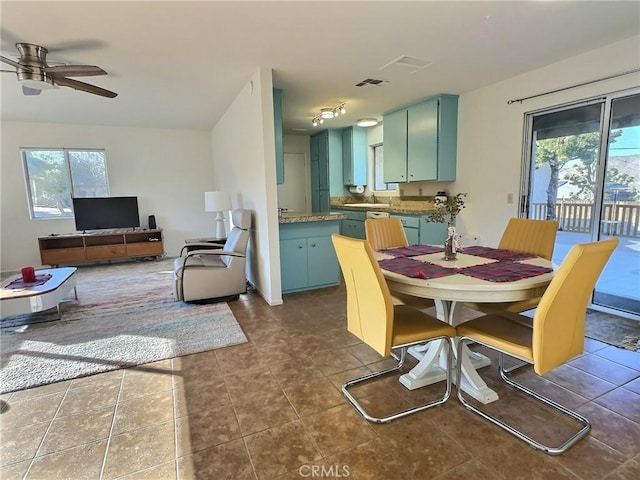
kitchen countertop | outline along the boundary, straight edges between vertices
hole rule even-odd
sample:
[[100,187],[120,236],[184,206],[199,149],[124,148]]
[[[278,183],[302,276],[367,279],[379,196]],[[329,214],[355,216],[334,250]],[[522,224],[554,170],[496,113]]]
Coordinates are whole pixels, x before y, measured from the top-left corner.
[[396,214],[419,215],[429,214],[436,211],[434,208],[415,207],[403,205],[396,206],[394,205],[390,206],[387,204],[381,204],[381,207],[365,206],[367,207],[353,206],[347,206],[339,204],[332,204],[330,208],[335,209],[354,211],[363,211],[361,212],[374,211],[387,212]]
[[285,212],[279,218],[279,224],[326,221],[335,221],[345,219],[346,215],[341,213],[319,212]]

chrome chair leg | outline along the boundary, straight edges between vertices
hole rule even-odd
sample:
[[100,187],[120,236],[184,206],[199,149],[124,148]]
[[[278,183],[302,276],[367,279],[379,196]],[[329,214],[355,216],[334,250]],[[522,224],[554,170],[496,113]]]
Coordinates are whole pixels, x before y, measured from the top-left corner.
[[[510,373],[520,368],[530,365],[529,363],[523,361],[523,362],[518,363],[508,368],[503,369],[504,372],[506,373]],[[501,356],[503,355],[501,354],[500,354]]]
[[[414,343],[400,346],[400,356],[395,366],[368,374],[364,376],[348,381],[343,384],[341,389],[342,393],[363,417],[367,420],[374,423],[386,423],[408,415],[414,413],[445,403],[450,397],[452,389],[453,352],[455,348],[451,337],[438,337],[429,341],[445,339],[448,348],[447,355],[446,390],[443,396],[435,400],[413,407],[412,407],[380,417],[375,417],[369,414],[364,408],[351,394],[348,390],[351,386],[394,372],[402,368],[405,360],[408,347],[415,345]],[[418,344],[423,344],[423,341]]]
[[[591,428],[589,421],[581,415],[545,397],[508,377],[507,373],[515,369],[512,367],[508,370],[504,370],[504,362],[503,353],[499,351],[499,369],[501,377],[507,384],[542,403],[571,418],[579,423],[581,427],[577,432],[566,440],[561,445],[554,447],[545,445],[490,414],[480,409],[468,401],[463,397],[461,389],[457,387],[457,396],[461,403],[468,409],[507,431],[509,433],[522,440],[532,447],[542,451],[547,454],[552,455],[560,455],[566,451],[588,433]],[[461,371],[461,362],[457,362],[456,373],[457,385],[460,385]],[[466,337],[461,337],[458,344],[457,353],[458,359],[462,353],[462,346]],[[476,338],[472,340],[480,343]],[[489,348],[493,348],[488,345],[483,344]]]

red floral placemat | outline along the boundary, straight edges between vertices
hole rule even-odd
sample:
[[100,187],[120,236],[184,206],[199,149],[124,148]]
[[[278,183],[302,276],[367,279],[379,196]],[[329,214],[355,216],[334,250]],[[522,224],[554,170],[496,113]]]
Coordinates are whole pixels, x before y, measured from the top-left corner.
[[537,276],[552,272],[552,268],[514,262],[504,261],[466,267],[458,270],[459,273],[476,278],[493,282],[509,282]]
[[380,250],[380,253],[391,255],[395,257],[409,257],[441,252],[445,249],[440,246],[429,245],[423,244],[415,244],[402,247],[398,247],[385,249]]
[[459,269],[442,267],[438,265],[427,262],[423,262],[412,258],[398,257],[397,258],[381,260],[379,262],[380,267],[385,270],[400,274],[401,275],[412,278],[427,279],[444,277],[458,273]]
[[4,288],[11,289],[26,288],[45,284],[52,276],[51,274],[40,274],[36,276],[36,282],[24,282],[22,278],[15,279]]
[[468,247],[463,247],[460,251],[465,254],[471,255],[503,261],[515,261],[535,258],[535,255],[503,249],[481,246],[470,246]]

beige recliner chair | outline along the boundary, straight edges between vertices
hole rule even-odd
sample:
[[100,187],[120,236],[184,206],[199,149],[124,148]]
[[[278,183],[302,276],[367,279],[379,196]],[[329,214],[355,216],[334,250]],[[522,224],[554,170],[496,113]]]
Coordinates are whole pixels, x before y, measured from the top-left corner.
[[[246,251],[251,223],[251,211],[242,209],[237,209],[232,211],[233,226],[222,249],[216,248],[211,248],[211,244],[202,244],[200,248],[183,253],[174,262],[174,291],[177,300],[186,302],[210,299],[228,299],[246,292],[246,278],[245,274],[246,256]],[[189,244],[193,249],[194,244]]]

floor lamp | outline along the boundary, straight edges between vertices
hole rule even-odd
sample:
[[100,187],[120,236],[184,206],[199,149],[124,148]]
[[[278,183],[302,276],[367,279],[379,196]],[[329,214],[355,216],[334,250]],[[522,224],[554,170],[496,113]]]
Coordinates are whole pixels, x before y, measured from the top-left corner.
[[217,212],[216,221],[216,238],[221,239],[226,238],[225,219],[224,212],[231,210],[231,202],[229,194],[225,192],[205,192],[205,212]]

